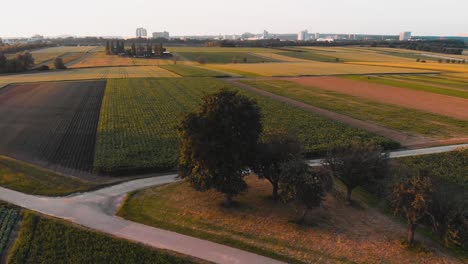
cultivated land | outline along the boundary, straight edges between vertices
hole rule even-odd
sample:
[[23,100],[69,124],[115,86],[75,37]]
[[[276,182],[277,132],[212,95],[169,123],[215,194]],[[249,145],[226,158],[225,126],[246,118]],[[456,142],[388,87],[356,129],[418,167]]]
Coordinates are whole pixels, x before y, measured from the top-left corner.
[[[348,92],[336,92],[332,90],[328,90],[315,87],[307,83],[307,85],[301,84],[303,77],[298,79],[280,80],[251,80],[242,82],[260,89],[282,96],[286,97],[318,107],[351,116],[357,119],[379,124],[386,127],[412,134],[418,134],[439,139],[445,138],[464,137],[468,136],[468,122],[403,107],[400,106],[377,102],[364,98],[346,94]],[[320,79],[337,79],[334,77],[321,77]],[[310,79],[305,77],[305,82]]]
[[[173,79],[143,79],[109,80],[104,98],[98,130],[95,167],[98,171],[112,173],[129,170],[148,169],[169,169],[175,167],[177,156],[177,138],[176,127],[187,112],[197,109],[203,95],[215,92],[224,87],[236,89],[236,87],[215,79],[205,78],[177,78]],[[266,131],[277,128],[286,128],[297,134],[304,143],[305,150],[310,155],[322,155],[331,143],[346,141],[354,137],[374,141],[386,147],[396,147],[395,143],[378,136],[373,135],[360,129],[352,128],[340,123],[321,117],[317,115],[256,94],[242,90],[241,93],[256,99],[262,109],[264,116],[263,122]]]
[[435,70],[428,69],[427,71],[422,70],[392,67],[381,67],[361,65],[356,65],[341,63],[331,63],[313,61],[305,63],[304,62],[298,63],[279,63],[257,64],[234,64],[218,65],[210,64],[206,66],[210,68],[238,73],[248,76],[290,76],[313,75],[329,75],[352,74],[362,74],[397,73],[425,73],[435,72]]
[[[410,62],[415,61],[411,59],[398,56],[393,56],[388,54],[377,52],[373,50],[356,47],[301,47],[297,49],[304,52],[295,52],[296,56],[300,56],[301,53],[304,57],[308,57],[312,60],[325,61],[336,61],[337,57],[341,61],[357,61],[380,62]],[[287,53],[291,56],[295,54],[291,53]]]
[[235,52],[177,52],[176,57],[182,60],[185,60],[198,62],[203,61],[208,64],[219,64],[240,63],[244,64],[249,63],[254,63],[273,62],[278,61],[274,59],[266,56],[257,56],[251,53]]
[[0,90],[0,142],[0,154],[5,155],[63,172],[73,174],[79,174],[92,172],[93,167],[96,132],[105,85],[105,81],[89,81],[87,82],[36,83],[9,86]]
[[24,210],[22,214],[22,219],[18,236],[8,256],[8,263],[59,263],[63,262],[72,263],[158,263],[162,264],[171,263],[203,263],[198,260],[180,256],[170,252],[154,249],[122,239],[115,238],[58,220],[53,219],[46,217]]
[[396,63],[390,62],[347,62],[347,64],[367,66],[389,67],[390,68],[414,69],[447,72],[468,73],[468,64],[454,64],[431,62],[424,63],[418,62],[394,62]]
[[212,70],[200,67],[198,67],[194,65],[183,64],[177,63],[179,64],[170,64],[161,66],[161,68],[165,69],[181,76],[186,77],[231,77],[235,76],[235,74],[231,74],[219,71]]
[[[423,86],[423,91],[417,91],[418,86],[407,85],[403,82],[393,81],[388,81],[382,79],[371,77],[353,77],[347,79],[332,77],[293,78],[288,80],[294,81],[299,84],[350,95],[370,99],[377,102],[403,106],[409,108],[415,109],[464,120],[468,120],[468,99],[449,96],[453,93],[462,97],[468,96],[468,92],[450,90],[439,88],[432,88],[437,93],[428,92],[424,91],[431,88],[428,86]],[[406,87],[404,88],[399,88],[400,85]]]
[[416,263],[460,263],[462,262],[438,250],[438,246],[425,243],[428,251],[413,252],[401,246],[400,241],[406,229],[404,225],[373,208],[366,205],[365,195],[361,196],[357,191],[354,198],[362,205],[357,208],[344,205],[341,195],[329,195],[324,204],[326,210],[318,209],[310,213],[310,220],[315,225],[307,226],[294,223],[295,212],[293,207],[274,202],[268,198],[271,194],[271,185],[266,181],[260,181],[254,176],[248,176],[247,180],[249,187],[248,192],[237,197],[238,205],[234,208],[226,209],[219,205],[223,195],[213,191],[197,192],[185,183],[177,183],[165,186],[156,187],[133,193],[120,210],[119,215],[131,220],[233,246],[292,263],[406,263],[410,261]]
[[70,67],[75,68],[103,67],[129,66],[154,66],[165,65],[173,62],[172,60],[154,59],[145,59],[137,58],[123,57],[115,55],[106,55],[105,52],[94,52],[90,55]]

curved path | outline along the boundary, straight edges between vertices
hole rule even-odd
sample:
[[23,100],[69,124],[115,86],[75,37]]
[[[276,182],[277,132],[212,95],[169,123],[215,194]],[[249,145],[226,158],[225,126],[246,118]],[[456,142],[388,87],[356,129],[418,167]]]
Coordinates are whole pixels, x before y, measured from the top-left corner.
[[[118,237],[142,243],[152,247],[165,249],[217,263],[282,263],[275,260],[248,252],[196,238],[132,222],[115,216],[116,211],[127,193],[137,190],[159,185],[171,183],[177,181],[176,174],[136,180],[101,189],[96,191],[73,195],[68,197],[54,198],[29,195],[8,189],[0,187],[0,200],[47,215],[67,220],[80,225]],[[423,149],[399,151],[390,153],[391,158],[420,155],[452,151],[458,148],[468,147],[468,144]],[[312,160],[310,166],[321,166],[321,160]]]

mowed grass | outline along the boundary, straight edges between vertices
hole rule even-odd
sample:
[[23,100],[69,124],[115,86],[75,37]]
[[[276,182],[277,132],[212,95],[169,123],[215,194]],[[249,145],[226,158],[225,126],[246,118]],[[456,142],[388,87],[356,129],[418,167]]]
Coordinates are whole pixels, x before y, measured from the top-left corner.
[[0,75],[0,86],[4,84],[32,82],[61,81],[74,80],[108,79],[115,78],[130,78],[159,77],[163,78],[170,77],[181,77],[174,73],[157,66],[135,66],[133,67],[109,67],[95,68],[73,69],[46,72],[5,75]]
[[136,264],[145,263],[158,263],[162,264],[173,263],[197,263],[197,260],[193,259],[170,252],[151,248],[122,239],[115,238],[58,220],[38,215],[29,211],[23,211],[22,216],[22,220],[17,238],[8,256],[7,263],[132,263]]
[[170,64],[162,66],[160,67],[162,68],[177,74],[184,77],[228,77],[233,76],[226,73],[207,69],[195,66],[188,65],[178,63],[180,64]]
[[174,55],[181,59],[195,62],[199,62],[203,60],[207,64],[219,64],[242,63],[254,63],[273,62],[278,61],[267,56],[257,56],[253,54],[244,52],[178,52]]
[[411,73],[434,72],[430,70],[422,70],[402,68],[369,66],[363,65],[355,65],[343,63],[329,63],[323,62],[312,61],[308,62],[300,62],[294,63],[290,62],[261,64],[207,64],[206,66],[213,69],[234,72],[244,75],[263,76],[267,77],[278,76],[307,76],[330,75],[359,74],[399,73]]
[[275,203],[271,198],[271,186],[266,180],[262,181],[252,175],[245,178],[249,187],[248,191],[236,197],[236,207],[227,209],[222,206],[222,195],[212,190],[205,192],[197,192],[185,182],[151,188],[132,193],[121,208],[117,215],[130,220],[232,246],[277,259],[289,263],[439,263],[455,261],[451,257],[439,252],[412,251],[403,247],[400,242],[406,233],[405,226],[367,206],[358,193],[354,193],[354,199],[361,207],[346,206],[339,196],[328,195],[324,204],[324,209],[311,210],[308,217],[310,225],[297,225],[294,220],[298,217],[293,205],[286,205],[279,202]]
[[[204,95],[216,92],[222,88],[239,89],[214,78],[175,78],[173,79],[142,79],[112,80],[108,81],[101,111],[97,140],[95,161],[94,166],[97,171],[112,174],[137,170],[158,170],[175,168],[178,151],[178,139],[176,128],[187,113],[198,109]],[[373,141],[386,147],[396,147],[395,143],[362,130],[353,128],[292,106],[242,90],[241,93],[257,100],[264,114],[263,123],[266,132],[278,128],[286,128],[297,134],[303,142],[306,151],[309,156],[317,156],[325,153],[330,144],[345,142],[352,138],[357,137],[364,140]]]
[[426,92],[457,97],[464,98],[468,98],[468,87],[466,91],[441,87],[437,87],[437,84],[431,85],[431,80],[429,79],[424,80],[425,84],[417,83],[406,80],[397,76],[384,76],[386,77],[373,76],[370,78],[367,76],[348,76],[345,78],[360,81],[366,81],[366,82],[382,84],[397,87]]
[[59,175],[52,172],[41,169],[23,162],[11,159],[0,155],[0,186],[10,189],[29,194],[49,196],[64,196],[73,193],[81,192],[96,188],[97,185],[74,177]]
[[367,99],[325,90],[311,86],[307,86],[284,80],[245,80],[244,83],[251,85],[257,88],[328,110],[344,114],[361,120],[373,122],[392,129],[439,138],[468,135],[468,121],[454,119],[447,117],[394,105],[380,103]]

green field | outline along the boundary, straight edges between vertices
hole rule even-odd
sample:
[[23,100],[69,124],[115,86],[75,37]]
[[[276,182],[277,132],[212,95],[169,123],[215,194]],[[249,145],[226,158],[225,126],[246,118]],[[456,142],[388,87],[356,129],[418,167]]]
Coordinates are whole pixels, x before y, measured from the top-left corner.
[[81,192],[95,188],[96,185],[77,178],[59,175],[33,166],[20,161],[17,161],[6,157],[0,156],[0,186],[25,193],[37,195],[54,196],[62,196],[77,192]]
[[398,76],[400,79],[416,81],[422,82],[426,82],[432,85],[439,85],[443,87],[448,87],[458,89],[467,90],[468,92],[468,80],[458,79],[452,78],[448,76],[441,75],[435,76],[429,75],[427,76]]
[[334,57],[317,54],[310,51],[303,50],[299,50],[296,52],[292,51],[280,52],[278,54],[291,57],[308,60],[323,62],[336,62],[336,58]]
[[435,138],[468,134],[468,121],[463,121],[416,110],[393,105],[380,103],[367,99],[325,90],[309,86],[302,85],[292,82],[281,80],[270,80],[250,81],[242,81],[257,88],[325,109],[348,115],[357,119],[374,122],[383,126],[402,131],[436,137]]
[[126,240],[114,238],[57,220],[43,217],[31,212],[24,212],[22,216],[22,220],[18,237],[8,255],[8,263],[123,263],[158,263],[162,264],[173,263],[195,263],[194,261],[165,251],[152,249]]
[[424,84],[412,82],[399,77],[391,77],[384,76],[386,77],[377,77],[373,76],[372,78],[368,78],[368,76],[348,76],[344,78],[355,80],[381,84],[408,89],[427,92],[457,97],[464,98],[468,98],[468,90],[466,91],[455,89],[449,88],[437,87],[437,83],[432,85],[429,78],[423,81],[430,84]]
[[[236,88],[216,79],[208,78],[176,78],[172,79],[116,79],[108,81],[101,111],[97,140],[94,169],[101,172],[114,173],[137,170],[171,169],[176,165],[178,144],[176,128],[186,113],[197,109],[203,95],[213,93],[224,87]],[[306,111],[286,105],[280,102],[241,90],[243,94],[256,99],[263,110],[265,131],[282,127],[286,128],[297,134],[303,142],[306,151],[309,156],[323,155],[330,144],[347,141],[354,137],[359,137],[365,140],[371,140],[388,147],[396,147],[395,143],[362,130],[353,128]]]
[[167,64],[169,65],[165,65],[159,66],[162,68],[177,74],[184,77],[230,77],[231,75],[221,72],[202,68],[194,66],[187,65],[181,64],[174,65],[172,64]]
[[10,239],[11,234],[16,225],[19,218],[19,210],[15,208],[8,208],[7,206],[1,205],[0,206],[0,256],[4,256],[5,254],[5,250],[7,246]]
[[253,63],[272,62],[276,62],[277,60],[272,59],[267,56],[264,57],[256,56],[252,54],[244,52],[177,52],[175,56],[182,59],[191,61],[198,62],[202,59],[204,60],[206,64],[217,64],[240,63]]

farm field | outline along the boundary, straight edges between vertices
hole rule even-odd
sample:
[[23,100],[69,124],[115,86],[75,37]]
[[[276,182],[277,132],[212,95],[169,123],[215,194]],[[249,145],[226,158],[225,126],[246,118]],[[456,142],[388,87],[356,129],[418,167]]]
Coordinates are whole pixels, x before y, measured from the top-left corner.
[[85,191],[98,187],[96,184],[73,177],[61,175],[35,167],[29,164],[6,157],[0,155],[0,186],[25,193],[29,194],[49,196],[62,196]]
[[71,68],[78,68],[101,67],[106,67],[129,66],[153,66],[164,65],[172,63],[172,60],[152,59],[133,58],[129,57],[123,57],[115,55],[106,55],[105,52],[94,52],[90,55],[79,62],[71,66]]
[[336,58],[338,58],[342,61],[347,61],[345,62],[354,61],[381,62],[413,62],[414,60],[409,58],[405,58],[400,56],[395,56],[383,53],[377,52],[373,50],[364,48],[356,47],[301,47],[300,49],[305,51],[310,54],[319,58],[322,57],[330,61],[335,61]]
[[454,93],[460,96],[467,95],[462,91],[454,91],[453,93],[441,88],[432,89],[443,94],[439,94],[431,92],[419,91],[415,91],[411,89],[397,87],[399,83],[394,81],[373,81],[373,76],[369,81],[367,77],[347,77],[352,79],[329,77],[312,77],[310,78],[292,78],[290,80],[306,86],[312,86],[331,91],[347,94],[358,97],[363,97],[378,102],[397,105],[441,115],[463,120],[468,120],[468,99],[444,95]]
[[223,195],[214,191],[197,192],[185,182],[151,188],[132,193],[121,208],[118,215],[130,220],[232,246],[291,263],[446,263],[463,263],[439,250],[437,245],[424,245],[427,250],[414,251],[404,248],[400,242],[406,232],[405,225],[367,205],[365,197],[356,191],[355,200],[362,206],[356,207],[345,206],[340,194],[328,195],[324,203],[325,210],[315,209],[309,216],[314,225],[299,225],[294,222],[296,215],[294,207],[275,202],[268,198],[271,194],[271,185],[265,180],[261,180],[252,175],[245,178],[250,189],[236,197],[237,205],[233,208],[227,209],[219,205]]
[[[61,56],[67,57],[72,55],[70,54],[75,54],[73,55],[79,54],[81,55],[98,47],[90,46],[83,46],[81,47],[54,47],[41,49],[32,51],[31,53],[35,60],[35,64],[41,64],[50,60],[52,60],[56,57],[63,57]],[[66,60],[66,58],[63,59]]]
[[0,139],[0,154],[8,156],[69,174],[79,175],[91,172],[93,167],[95,139],[102,99],[104,93],[105,81],[38,83],[12,85],[0,91]]
[[195,66],[196,65],[180,64],[180,63],[175,65],[173,64],[164,65],[160,66],[162,68],[169,71],[181,76],[186,77],[230,77],[234,75],[222,72]]
[[[177,138],[176,127],[187,112],[195,110],[200,102],[203,95],[215,92],[222,88],[238,89],[217,79],[205,78],[174,78],[172,79],[128,79],[120,80],[116,79],[108,81],[102,107],[97,138],[95,168],[99,172],[116,173],[135,170],[162,169],[169,169],[175,167],[177,155]],[[241,93],[256,99],[263,110],[265,131],[282,127],[295,131],[304,143],[306,152],[311,156],[324,154],[329,145],[336,142],[346,141],[354,137],[374,141],[388,148],[398,146],[391,141],[322,117],[317,115],[250,92],[241,90]]]
[[[418,134],[436,138],[466,137],[468,134],[468,121],[459,120],[452,118],[386,103],[381,103],[374,100],[364,98],[362,95],[349,94],[349,89],[345,86],[336,86],[333,82],[341,79],[333,77],[318,77],[314,78],[295,78],[284,80],[246,80],[242,82],[263,90],[328,110],[348,115],[354,118],[379,124],[385,127],[407,132],[411,134]],[[324,84],[328,84],[325,88]]]
[[252,53],[242,52],[178,52],[174,54],[178,58],[182,60],[186,60],[195,62],[199,62],[202,60],[207,64],[222,64],[239,63],[243,64],[252,63],[275,62],[278,61],[273,58],[266,56],[257,56]]
[[468,64],[450,64],[446,63],[428,62],[424,63],[418,62],[394,62],[396,63],[390,62],[347,62],[347,64],[359,65],[368,66],[370,65],[382,67],[400,68],[403,69],[414,69],[427,70],[436,71],[451,72],[464,73],[468,73]]
[[223,65],[219,64],[208,64],[207,67],[219,70],[231,71],[245,75],[263,76],[267,77],[280,76],[327,75],[354,74],[359,74],[400,73],[414,73],[435,72],[435,70],[423,70],[389,67],[383,67],[360,65],[356,65],[341,63],[335,63],[315,62],[311,61],[306,63],[279,63],[257,64],[227,64]]
[[156,263],[161,264],[172,263],[176,264],[183,263],[197,263],[197,260],[181,256],[167,251],[154,249],[122,239],[115,238],[58,220],[43,216],[24,210],[22,214],[22,220],[18,236],[8,256],[7,263],[63,263],[65,259],[70,263],[130,263],[134,264],[147,263]]
[[468,91],[468,79],[464,80],[462,79],[450,78],[450,76],[444,75],[433,75],[419,76],[409,76],[401,75],[396,77],[401,80],[414,81],[416,82],[428,84],[432,86],[435,86],[448,89],[452,89],[459,90]]
[[415,79],[412,75],[410,78],[397,76],[374,76],[370,77],[366,76],[348,76],[347,79],[353,80],[362,81],[396,87],[409,89],[411,90],[427,92],[437,94],[445,95],[462,98],[468,99],[468,87],[457,88],[453,87],[444,86],[439,83],[432,83],[430,79],[424,79],[418,76],[419,79]]
[[156,77],[166,78],[167,77],[180,77],[174,73],[161,68],[157,66],[135,66],[133,67],[108,67],[94,68],[72,69],[47,72],[32,73],[9,75],[0,75],[0,86],[15,83],[40,82],[56,81],[79,80],[104,79],[121,78],[133,78]]
[[10,239],[11,234],[16,225],[18,220],[19,220],[19,210],[14,208],[9,208],[1,204],[0,209],[0,256],[3,257],[5,256],[7,252],[5,252],[6,249]]

